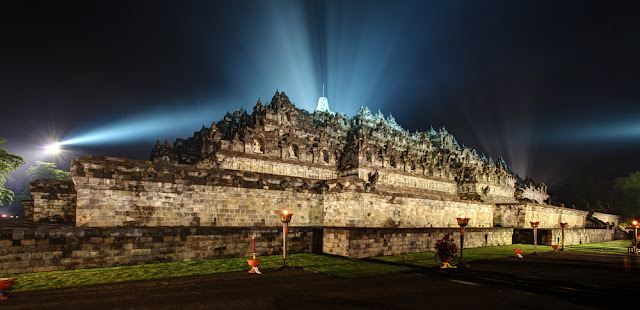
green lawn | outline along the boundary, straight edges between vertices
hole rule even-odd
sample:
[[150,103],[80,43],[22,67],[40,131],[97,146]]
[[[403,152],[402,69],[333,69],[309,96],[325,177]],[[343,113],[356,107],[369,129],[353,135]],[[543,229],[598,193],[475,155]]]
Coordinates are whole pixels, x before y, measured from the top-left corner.
[[[534,253],[534,245],[514,244],[516,245],[510,245],[476,248],[464,249],[463,258],[465,262],[469,262],[477,260],[492,259],[511,256],[515,256],[513,249],[518,248],[524,248],[523,255]],[[409,254],[391,256],[379,257],[373,259],[376,260],[395,263],[404,265],[424,267],[433,267],[440,266],[442,263],[435,257],[433,252],[427,252],[423,253]],[[552,250],[551,246],[538,246],[538,252],[544,252]]]
[[565,250],[573,251],[596,252],[600,253],[617,254],[627,254],[627,249],[631,244],[631,240],[617,240],[613,241],[595,243],[591,243],[571,246],[569,247],[565,247]]
[[[19,277],[11,290],[15,292],[78,286],[166,278],[199,275],[239,271],[246,271],[250,269],[245,258],[231,258],[229,259],[217,259],[201,261],[149,264],[144,265],[89,269],[31,273],[12,275],[1,275],[0,277],[14,276]],[[402,271],[410,269],[405,267],[350,259],[334,256],[310,254],[290,254],[287,258],[287,265],[294,266],[331,275],[348,278]],[[281,266],[283,261],[281,256],[262,256],[262,263],[259,268],[263,270]]]
[[[17,275],[0,275],[0,277],[17,276],[18,280],[12,289],[13,292],[100,284],[130,281],[156,279],[240,271],[246,271],[250,269],[245,258],[230,258],[201,261],[166,263],[104,268],[19,274]],[[399,255],[362,260],[349,259],[335,256],[310,254],[292,254],[288,256],[287,265],[298,267],[340,277],[351,278],[410,270],[412,266],[419,267],[436,267],[441,265],[440,261],[434,257],[433,252]],[[533,245],[511,245],[465,249],[463,259],[467,262],[504,257],[515,256],[513,248],[524,248],[524,255],[533,253]],[[626,254],[627,248],[630,244],[630,240],[619,240],[610,242],[594,243],[565,247],[566,250],[596,252],[618,254]],[[281,266],[283,262],[281,256],[262,256],[262,262],[260,269],[264,271]],[[552,250],[550,246],[538,246],[538,251],[543,252]]]

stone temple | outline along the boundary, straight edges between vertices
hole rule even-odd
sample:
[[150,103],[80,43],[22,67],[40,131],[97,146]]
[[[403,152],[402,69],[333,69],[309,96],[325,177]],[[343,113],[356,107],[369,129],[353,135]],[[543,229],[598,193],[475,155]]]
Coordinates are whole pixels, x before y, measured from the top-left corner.
[[[319,101],[318,109],[312,113],[295,107],[284,92],[277,92],[265,105],[259,99],[251,112],[242,109],[226,114],[222,120],[172,144],[157,142],[148,161],[96,156],[85,156],[71,162],[72,181],[38,180],[29,185],[35,200],[25,202],[25,216],[36,222],[66,223],[67,234],[61,237],[57,227],[40,233],[39,238],[55,243],[58,238],[72,238],[71,250],[50,250],[61,260],[49,270],[96,267],[153,262],[249,256],[251,227],[256,228],[259,256],[281,251],[279,214],[283,208],[293,213],[291,251],[325,253],[355,258],[431,251],[436,240],[446,234],[459,235],[456,217],[470,218],[464,247],[474,247],[534,242],[530,221],[539,220],[539,243],[547,245],[560,243],[560,222],[568,222],[565,245],[612,240],[619,216],[550,206],[545,185],[520,179],[501,158],[495,161],[459,144],[445,128],[412,133],[402,128],[391,115],[386,117],[379,111],[374,114],[364,106],[351,118],[331,111],[324,95]],[[24,271],[34,267],[20,265]]]

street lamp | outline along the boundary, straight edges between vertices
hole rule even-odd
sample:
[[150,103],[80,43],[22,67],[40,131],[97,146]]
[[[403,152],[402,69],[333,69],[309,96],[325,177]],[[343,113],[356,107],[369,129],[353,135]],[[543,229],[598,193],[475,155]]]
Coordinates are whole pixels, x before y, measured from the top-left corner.
[[562,237],[561,251],[564,251],[565,235],[565,230],[568,223],[566,222],[560,222],[561,229],[562,229],[561,233]]
[[283,256],[284,262],[282,268],[286,267],[286,256],[287,242],[288,224],[291,220],[291,218],[293,214],[288,212],[285,208],[280,215],[280,219],[283,224]]
[[460,249],[460,253],[459,262],[456,266],[461,268],[470,267],[470,266],[464,263],[463,260],[464,239],[465,231],[464,233],[464,228],[468,223],[470,218],[465,218],[464,216],[460,216],[462,217],[456,218],[459,226],[460,226],[460,245],[461,243]]
[[539,224],[539,221],[533,220],[535,221],[531,221],[530,223],[533,228],[534,236],[534,254],[536,255],[540,255],[537,251],[537,228]]
[[634,229],[634,234],[633,239],[634,237],[634,254],[638,254],[638,237],[637,230],[640,223],[636,220],[631,221],[631,225]]

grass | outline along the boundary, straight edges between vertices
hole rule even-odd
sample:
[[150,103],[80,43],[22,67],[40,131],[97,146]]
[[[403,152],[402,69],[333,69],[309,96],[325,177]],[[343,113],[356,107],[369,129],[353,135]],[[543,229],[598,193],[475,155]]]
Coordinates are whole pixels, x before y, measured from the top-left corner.
[[308,254],[297,254],[290,260],[292,265],[298,267],[344,278],[353,278],[395,272],[410,270],[410,268],[361,260],[349,259],[335,256]]
[[[230,258],[199,261],[149,264],[143,265],[102,268],[17,274],[11,275],[2,275],[2,277],[14,276],[19,277],[10,291],[15,292],[81,286],[141,280],[146,280],[241,271],[246,271],[250,269],[245,258]],[[403,271],[410,268],[356,260],[333,256],[310,254],[288,254],[287,265],[294,266],[335,276],[349,278]],[[261,270],[279,267],[283,264],[282,256],[262,256]]]
[[[141,280],[147,280],[241,271],[247,271],[251,268],[247,265],[246,258],[230,258],[200,261],[165,263],[103,268],[32,273],[13,275],[1,275],[1,277],[15,276],[19,278],[11,291],[15,292],[112,283]],[[432,252],[420,253],[381,257],[365,260],[357,260],[327,255],[321,255],[304,253],[300,254],[290,254],[287,261],[287,265],[293,266],[344,278],[352,278],[411,270],[411,266],[420,267],[436,267],[442,265]],[[514,256],[513,248],[522,248],[525,255],[533,253],[533,245],[516,244],[512,245],[464,249],[464,258],[466,262]],[[594,252],[616,254],[627,254],[627,248],[630,244],[630,240],[618,240],[614,241],[577,245],[565,248],[564,250]],[[283,262],[281,256],[262,256],[261,271],[281,266]],[[537,246],[540,252],[551,251],[551,246]]]
[[593,252],[613,254],[627,254],[627,249],[631,244],[631,240],[616,240],[612,241],[595,243],[591,243],[576,245],[568,247],[565,247],[565,250],[574,251]]
[[[493,259],[511,256],[515,256],[513,249],[522,247],[524,255],[534,253],[534,245],[516,244],[513,245],[509,245],[488,247],[464,249],[464,262],[470,262],[480,260]],[[442,264],[439,259],[435,257],[433,252],[425,252],[423,253],[407,254],[391,256],[377,257],[372,259],[377,260],[405,265],[421,267],[436,267]],[[552,250],[551,246],[546,246],[538,245],[538,252],[543,252]]]

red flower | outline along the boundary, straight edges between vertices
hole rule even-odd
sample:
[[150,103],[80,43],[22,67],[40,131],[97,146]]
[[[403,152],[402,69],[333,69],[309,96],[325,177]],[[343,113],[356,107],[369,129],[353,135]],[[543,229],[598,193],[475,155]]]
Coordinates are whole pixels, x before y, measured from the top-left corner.
[[457,256],[457,247],[453,240],[450,236],[446,235],[443,238],[437,241],[434,247],[435,251],[433,254],[441,259],[452,258]]

